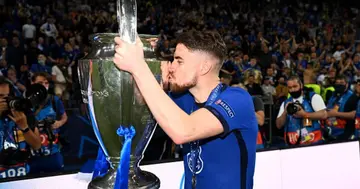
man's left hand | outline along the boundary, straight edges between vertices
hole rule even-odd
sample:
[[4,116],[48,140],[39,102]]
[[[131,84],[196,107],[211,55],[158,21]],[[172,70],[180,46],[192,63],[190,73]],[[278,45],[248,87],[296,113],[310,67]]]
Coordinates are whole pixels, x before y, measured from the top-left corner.
[[28,126],[27,119],[26,115],[22,112],[17,111],[13,109],[11,110],[12,114],[13,115],[8,115],[9,118],[13,120],[20,129],[22,129],[22,130],[27,128]]
[[329,110],[327,113],[328,117],[337,117],[338,110],[333,108],[334,109]]
[[119,37],[115,37],[116,46],[115,50],[116,52],[113,60],[115,64],[119,69],[132,73],[132,74],[140,68],[147,65],[144,59],[143,44],[138,36],[135,44],[131,44],[124,41]]
[[61,121],[55,121],[53,125],[52,123],[52,129],[57,129],[61,127],[62,126],[60,122]]

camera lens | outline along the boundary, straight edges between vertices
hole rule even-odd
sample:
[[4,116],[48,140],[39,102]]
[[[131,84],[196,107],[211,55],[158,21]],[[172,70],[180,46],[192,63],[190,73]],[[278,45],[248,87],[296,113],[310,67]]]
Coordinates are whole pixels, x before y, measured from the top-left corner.
[[27,100],[18,98],[14,98],[16,99],[12,99],[8,101],[8,104],[10,109],[14,109],[18,111],[23,111],[27,110],[31,108],[31,104],[29,104]]
[[287,109],[286,109],[288,114],[291,115],[295,114],[298,110],[298,108],[294,103],[290,103],[287,107]]

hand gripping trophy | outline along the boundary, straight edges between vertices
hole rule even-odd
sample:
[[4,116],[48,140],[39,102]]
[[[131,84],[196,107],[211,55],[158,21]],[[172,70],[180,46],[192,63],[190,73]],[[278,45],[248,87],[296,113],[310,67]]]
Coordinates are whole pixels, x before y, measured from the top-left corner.
[[[137,19],[136,0],[117,0],[117,10],[119,26],[119,34],[105,33],[96,34],[91,37],[92,49],[90,53],[79,62],[78,70],[80,81],[83,100],[87,107],[88,115],[90,119],[96,136],[100,145],[100,147],[97,161],[95,165],[93,178],[88,187],[90,189],[111,189],[115,188],[124,189],[156,189],[160,187],[160,181],[154,174],[140,170],[139,165],[145,150],[151,138],[156,126],[156,124],[139,91],[132,77],[129,73],[118,70],[113,63],[113,57],[115,50],[114,37],[119,35],[124,40],[130,43],[135,43],[137,32]],[[147,62],[155,75],[160,73],[160,61],[155,54],[155,48],[154,41],[158,36],[139,35],[144,45],[145,58]]]

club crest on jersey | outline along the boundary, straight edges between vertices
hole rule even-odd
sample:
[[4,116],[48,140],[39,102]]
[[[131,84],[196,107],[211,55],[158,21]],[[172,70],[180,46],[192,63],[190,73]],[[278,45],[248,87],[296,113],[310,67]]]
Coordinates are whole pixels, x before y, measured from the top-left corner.
[[220,99],[216,101],[215,104],[220,106],[226,113],[230,118],[232,118],[236,115],[235,114],[232,108],[224,101]]
[[[187,153],[187,161],[188,167],[192,173],[199,174],[202,172],[204,165],[204,163],[201,157],[201,154],[202,150],[201,145],[197,150],[196,154],[197,152],[198,154],[198,158],[193,157],[191,153],[192,152]],[[197,159],[195,165],[195,170],[193,170],[193,160],[194,162],[196,158]]]

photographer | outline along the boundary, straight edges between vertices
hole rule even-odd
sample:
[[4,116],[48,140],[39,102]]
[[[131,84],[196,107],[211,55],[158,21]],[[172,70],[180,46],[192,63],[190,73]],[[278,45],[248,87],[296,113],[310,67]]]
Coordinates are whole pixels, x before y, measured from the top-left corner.
[[[63,167],[63,157],[60,152],[59,133],[59,128],[65,124],[68,118],[63,105],[62,101],[56,96],[49,94],[47,98],[44,103],[35,108],[34,113],[39,123],[39,129],[42,140],[42,148],[41,153],[34,153],[31,163],[31,173],[46,172],[51,172],[61,170]],[[41,84],[47,89],[49,88],[49,84],[50,78],[49,74],[43,72],[35,73],[32,78],[32,84]]]
[[285,141],[288,145],[305,145],[321,143],[323,142],[321,129],[319,120],[326,119],[327,116],[326,107],[323,100],[321,96],[309,90],[304,88],[302,83],[298,76],[293,76],[288,79],[287,84],[288,89],[291,97],[282,103],[276,120],[276,126],[280,129],[284,127]]
[[[257,143],[256,150],[265,148],[265,144],[264,143],[265,141],[262,134],[261,130],[263,125],[264,125],[265,121],[264,103],[262,99],[258,96],[252,96],[253,103],[256,117],[259,129],[257,136]],[[239,87],[247,91],[247,89],[243,83],[238,83],[240,84],[231,85],[234,87]]]
[[355,122],[354,118],[356,113],[356,107],[358,100],[358,96],[350,90],[349,83],[346,77],[342,75],[336,76],[334,88],[335,90],[332,95],[327,104],[328,117],[326,121],[323,122],[325,130],[325,136],[329,141],[336,140],[348,140],[353,138],[355,133]]
[[15,97],[11,83],[4,77],[0,75],[0,144],[0,178],[5,178],[21,176],[26,176],[29,172],[28,161],[30,157],[30,148],[36,151],[41,148],[41,141],[39,131],[32,122],[29,115],[28,117],[22,112],[17,111],[13,109],[9,110],[8,97]]

